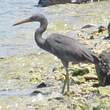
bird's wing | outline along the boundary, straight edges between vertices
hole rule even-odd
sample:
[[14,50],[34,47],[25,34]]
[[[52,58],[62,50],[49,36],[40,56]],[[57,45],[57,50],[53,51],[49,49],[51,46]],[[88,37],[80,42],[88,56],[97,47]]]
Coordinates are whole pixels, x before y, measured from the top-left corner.
[[93,60],[92,53],[86,48],[75,39],[71,38],[68,37],[63,35],[57,34],[52,34],[51,36],[46,39],[46,44],[48,48],[48,51],[54,54],[58,57],[62,59],[73,60],[73,59],[78,61],[82,60],[80,61],[87,60],[93,62]]

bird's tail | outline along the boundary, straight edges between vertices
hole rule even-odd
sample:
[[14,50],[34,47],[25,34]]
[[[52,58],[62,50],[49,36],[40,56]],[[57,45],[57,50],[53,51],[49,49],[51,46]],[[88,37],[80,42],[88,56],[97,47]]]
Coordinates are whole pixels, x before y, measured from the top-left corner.
[[106,63],[108,62],[106,62],[101,58],[99,58],[94,55],[93,54],[95,66],[97,75],[99,80],[99,84],[102,86],[109,85],[110,83],[110,72],[109,74],[110,70],[109,72],[110,68],[109,65]]

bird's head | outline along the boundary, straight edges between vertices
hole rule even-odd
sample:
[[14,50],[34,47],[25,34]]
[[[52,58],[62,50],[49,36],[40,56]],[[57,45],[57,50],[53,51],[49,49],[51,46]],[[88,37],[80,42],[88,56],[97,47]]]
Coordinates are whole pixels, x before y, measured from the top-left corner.
[[36,21],[41,22],[46,18],[41,14],[37,14],[39,15],[34,15],[28,18],[18,22],[13,25],[14,26],[18,25],[29,22],[33,22]]

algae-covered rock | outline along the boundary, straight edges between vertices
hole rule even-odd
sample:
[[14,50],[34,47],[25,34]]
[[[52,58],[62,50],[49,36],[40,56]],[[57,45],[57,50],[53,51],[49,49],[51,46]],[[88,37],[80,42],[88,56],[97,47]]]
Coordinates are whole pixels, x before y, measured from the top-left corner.
[[94,93],[98,93],[98,89],[96,87],[88,86],[85,88],[86,87],[82,88],[82,92],[86,93],[84,94],[89,94],[93,92]]
[[84,77],[86,81],[93,80],[98,80],[98,77],[94,74],[86,74],[88,75],[84,75]]
[[94,110],[109,110],[110,106],[110,98],[104,97],[106,98],[93,98],[93,100],[91,104],[93,106],[91,108]]
[[76,69],[72,70],[74,69],[70,70],[72,75],[72,76],[76,76],[81,75],[81,76],[85,74],[89,73],[89,72],[88,68],[84,68],[80,69]]
[[85,82],[85,78],[83,77],[72,77],[73,82],[77,84],[80,84]]
[[110,86],[105,86],[107,87],[99,87],[98,89],[100,94],[104,96],[106,96],[104,95],[110,96]]
[[59,4],[70,3],[72,1],[70,0],[39,0],[37,7],[38,6],[45,7],[51,5]]
[[[110,47],[107,48],[101,52],[100,56],[110,67]],[[109,43],[109,45],[110,45],[110,44]]]

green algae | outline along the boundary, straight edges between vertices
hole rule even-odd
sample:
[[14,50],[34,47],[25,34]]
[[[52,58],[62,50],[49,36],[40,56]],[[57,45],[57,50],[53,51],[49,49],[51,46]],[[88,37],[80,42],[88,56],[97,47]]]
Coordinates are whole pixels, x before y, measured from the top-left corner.
[[85,74],[89,73],[89,72],[88,68],[83,68],[81,69],[77,69],[71,70],[72,72],[71,71],[72,76],[76,76],[81,75],[81,76]]
[[98,90],[99,88],[99,93],[104,96],[106,96],[104,95],[110,96],[110,87],[108,86],[104,87],[99,87]]

